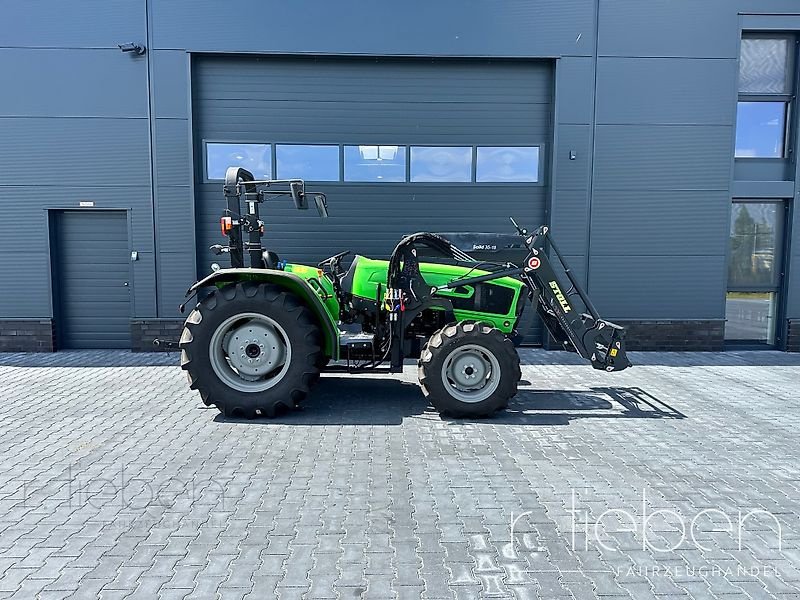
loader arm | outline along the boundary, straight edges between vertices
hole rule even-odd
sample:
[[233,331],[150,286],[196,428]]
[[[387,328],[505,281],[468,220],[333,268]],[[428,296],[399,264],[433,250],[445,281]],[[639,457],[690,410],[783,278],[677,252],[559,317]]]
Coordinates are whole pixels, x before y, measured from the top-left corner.
[[[607,371],[619,371],[631,366],[626,353],[623,327],[602,319],[586,293],[572,272],[550,236],[548,227],[542,226],[529,236],[525,230],[517,228],[529,252],[524,265],[520,267],[512,267],[484,275],[454,280],[438,289],[449,289],[508,276],[517,276],[527,283],[531,300],[544,324],[553,338],[566,349],[574,351],[590,362],[594,368]],[[556,262],[551,259],[546,250],[548,243]],[[563,271],[562,277],[556,269],[556,264],[560,264]]]

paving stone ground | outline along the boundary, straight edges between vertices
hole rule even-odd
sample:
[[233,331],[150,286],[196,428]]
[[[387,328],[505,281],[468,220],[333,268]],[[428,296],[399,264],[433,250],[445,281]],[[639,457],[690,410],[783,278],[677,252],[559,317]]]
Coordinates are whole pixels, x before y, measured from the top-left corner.
[[114,352],[64,352],[51,355],[0,354],[0,598],[494,598],[721,598],[800,598],[800,356],[774,352],[631,354],[636,367],[616,375],[595,371],[572,355],[525,349],[521,390],[508,411],[488,420],[450,421],[429,410],[414,383],[415,367],[398,377],[325,376],[303,409],[270,421],[226,421],[189,391],[175,355]]

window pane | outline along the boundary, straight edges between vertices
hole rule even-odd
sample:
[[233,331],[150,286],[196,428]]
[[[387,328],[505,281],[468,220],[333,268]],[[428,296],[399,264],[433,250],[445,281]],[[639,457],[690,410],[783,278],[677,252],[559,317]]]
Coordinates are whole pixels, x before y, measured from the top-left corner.
[[363,182],[406,182],[406,148],[402,146],[376,145],[359,145],[357,146],[344,146],[344,181]]
[[754,39],[742,38],[741,43],[741,49],[739,79],[739,90],[743,93],[758,93],[762,94],[779,93],[789,93],[790,89],[787,66],[789,46],[787,39]]
[[264,144],[206,143],[206,179],[224,179],[227,168],[231,166],[243,167],[252,173],[256,179],[271,179],[271,154],[270,145]]
[[730,252],[728,282],[728,288],[745,288],[751,286],[777,286],[779,282],[780,245],[782,240],[781,221],[783,210],[781,203],[743,203],[733,203],[730,233]]
[[472,152],[472,147],[411,147],[411,162],[410,166],[412,182],[471,182]]
[[276,145],[277,178],[282,179],[300,179],[312,181],[339,181],[339,147],[335,145]]
[[537,182],[539,178],[539,147],[478,147],[477,152],[476,182]]
[[784,141],[786,104],[782,102],[739,102],[737,108],[736,142],[735,157],[740,158],[763,157],[768,158],[781,158],[784,154]]
[[774,325],[777,302],[776,293],[768,292],[747,293],[741,292],[728,292],[726,299],[726,312],[725,339],[734,341],[752,341],[770,344],[774,344]]

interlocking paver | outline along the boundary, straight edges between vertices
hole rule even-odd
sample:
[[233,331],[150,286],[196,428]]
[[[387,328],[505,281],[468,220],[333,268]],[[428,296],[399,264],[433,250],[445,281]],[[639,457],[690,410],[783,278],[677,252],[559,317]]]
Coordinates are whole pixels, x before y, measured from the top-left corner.
[[618,375],[596,372],[572,355],[523,348],[523,382],[508,411],[487,420],[444,420],[427,408],[414,382],[415,367],[396,377],[326,375],[303,409],[271,421],[244,422],[220,418],[188,390],[175,355],[114,352],[65,352],[52,355],[0,354],[0,432],[0,597],[29,598],[377,598],[609,598],[800,598],[800,356],[771,352],[632,354],[636,367]]

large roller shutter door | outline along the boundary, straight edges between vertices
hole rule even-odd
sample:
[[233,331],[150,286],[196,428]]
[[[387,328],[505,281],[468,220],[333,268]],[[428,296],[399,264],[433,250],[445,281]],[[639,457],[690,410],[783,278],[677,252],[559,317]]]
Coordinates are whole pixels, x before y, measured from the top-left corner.
[[209,181],[204,165],[207,142],[270,144],[274,159],[275,144],[394,145],[406,146],[408,164],[412,146],[432,146],[485,147],[540,146],[539,182],[535,183],[320,182],[309,186],[327,192],[331,217],[323,223],[310,211],[303,213],[293,210],[288,202],[265,206],[266,241],[284,260],[313,263],[343,249],[375,257],[387,256],[400,236],[417,230],[509,233],[508,215],[532,227],[544,222],[548,183],[546,175],[551,145],[552,62],[546,61],[442,60],[243,57],[239,56],[196,56],[193,62],[193,95],[199,270],[206,273],[209,263],[217,259],[206,248],[221,241],[217,219],[224,204],[220,181]]

